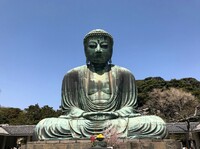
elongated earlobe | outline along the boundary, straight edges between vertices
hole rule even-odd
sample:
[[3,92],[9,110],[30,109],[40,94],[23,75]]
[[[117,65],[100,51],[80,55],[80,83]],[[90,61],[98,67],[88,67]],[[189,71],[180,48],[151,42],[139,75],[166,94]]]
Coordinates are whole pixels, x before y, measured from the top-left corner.
[[112,60],[110,58],[108,62],[110,64],[112,64]]
[[86,65],[90,65],[90,62],[87,58],[86,61]]

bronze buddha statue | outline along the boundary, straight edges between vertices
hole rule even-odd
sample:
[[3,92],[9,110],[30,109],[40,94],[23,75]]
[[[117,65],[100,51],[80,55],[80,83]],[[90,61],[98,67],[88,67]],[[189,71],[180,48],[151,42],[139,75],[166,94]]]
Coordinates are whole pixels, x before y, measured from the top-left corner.
[[167,134],[166,124],[160,117],[151,115],[149,116],[140,114],[136,112],[137,104],[137,91],[134,77],[128,69],[111,64],[111,59],[113,51],[113,37],[107,32],[100,29],[96,29],[87,34],[84,39],[84,47],[86,59],[86,65],[77,67],[69,71],[64,77],[62,84],[62,98],[61,107],[63,114],[57,118],[47,118],[40,121],[36,126],[35,133],[39,140],[66,139],[83,137],[88,138],[92,135],[103,133],[103,131],[109,127],[116,129],[119,137],[124,138],[165,138]]

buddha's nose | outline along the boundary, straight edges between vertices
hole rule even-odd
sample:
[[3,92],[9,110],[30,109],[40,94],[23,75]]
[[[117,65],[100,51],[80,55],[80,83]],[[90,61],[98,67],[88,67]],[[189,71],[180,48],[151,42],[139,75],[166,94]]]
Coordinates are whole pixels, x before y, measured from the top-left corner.
[[95,52],[99,52],[98,53],[102,52],[100,45],[98,43],[96,50],[95,48]]

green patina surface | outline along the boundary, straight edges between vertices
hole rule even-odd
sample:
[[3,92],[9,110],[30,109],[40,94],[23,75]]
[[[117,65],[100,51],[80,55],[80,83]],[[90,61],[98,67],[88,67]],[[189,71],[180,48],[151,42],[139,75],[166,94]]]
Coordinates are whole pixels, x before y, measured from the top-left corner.
[[74,138],[83,138],[81,137],[89,138],[90,136],[111,131],[115,131],[118,137],[125,138],[164,138],[167,134],[165,122],[160,117],[154,116],[143,116],[139,113],[136,112],[137,104],[137,91],[134,77],[130,71],[125,68],[111,64],[111,59],[113,51],[113,39],[110,34],[103,30],[97,29],[98,30],[93,30],[86,35],[84,39],[84,47],[86,59],[86,65],[80,66],[69,71],[64,77],[62,85],[62,101],[61,106],[63,114],[57,118],[48,118],[44,119],[37,124],[35,131],[36,137],[40,140],[44,140]]

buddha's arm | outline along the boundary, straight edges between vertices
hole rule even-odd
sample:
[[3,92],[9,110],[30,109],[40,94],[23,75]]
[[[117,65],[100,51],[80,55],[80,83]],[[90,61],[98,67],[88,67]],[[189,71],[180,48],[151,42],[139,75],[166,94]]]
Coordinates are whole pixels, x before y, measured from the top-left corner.
[[134,109],[133,107],[127,107],[129,106],[125,107],[124,107],[119,110],[116,111],[116,114],[117,112],[119,116],[122,117],[132,117],[137,116],[142,114],[137,113]]
[[121,83],[122,87],[120,87],[121,91],[120,89],[121,95],[122,95],[120,100],[122,100],[121,105],[121,109],[114,111],[119,114],[120,117],[128,117],[133,116],[140,115],[140,114],[136,112],[135,108],[137,107],[137,91],[136,87],[135,80],[134,76],[128,71],[126,71],[122,73],[122,81]]
[[77,72],[78,71],[72,71],[65,75],[65,76],[62,83],[62,100],[61,107],[63,114],[62,116],[66,118],[77,118],[82,117],[83,112],[86,112],[80,106],[80,93],[80,80],[79,80],[80,78]]
[[76,107],[71,107],[71,111],[70,109],[69,113],[64,113],[66,114],[59,116],[63,118],[68,118],[72,119],[75,118],[79,118],[83,116],[84,111]]

